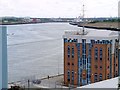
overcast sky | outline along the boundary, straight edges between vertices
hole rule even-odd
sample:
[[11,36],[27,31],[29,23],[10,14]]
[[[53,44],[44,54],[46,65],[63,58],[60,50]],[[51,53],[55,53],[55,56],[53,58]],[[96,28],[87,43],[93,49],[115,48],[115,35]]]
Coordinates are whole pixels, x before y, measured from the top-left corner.
[[0,0],[0,16],[17,16],[28,17],[26,16],[35,17],[51,17],[49,18],[56,17],[78,17],[81,13],[82,15],[82,6],[84,3],[85,7],[85,17],[114,17],[118,16],[118,1],[120,1],[120,0]]

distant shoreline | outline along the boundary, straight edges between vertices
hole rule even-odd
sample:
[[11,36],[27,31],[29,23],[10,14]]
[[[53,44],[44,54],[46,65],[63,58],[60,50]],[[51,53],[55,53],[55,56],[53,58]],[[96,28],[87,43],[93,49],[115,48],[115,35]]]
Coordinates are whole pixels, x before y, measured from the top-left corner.
[[[96,23],[88,23],[84,24],[84,27],[87,28],[98,29],[109,30],[116,31],[120,31],[119,27],[120,29],[120,25],[119,22],[98,22]],[[80,23],[76,25],[79,27],[83,27],[83,26],[82,22],[80,25]]]
[[35,24],[44,23],[48,23],[46,22],[33,23],[29,22],[31,23],[4,23],[0,24],[1,25],[17,25],[30,24]]
[[1,24],[0,22],[0,25],[17,25],[30,24],[38,24],[42,23],[40,24],[45,23],[70,23],[68,22],[31,22],[29,23],[3,23]]
[[[86,28],[99,29],[106,30],[119,31],[120,31],[120,29],[116,28],[105,27],[101,27],[89,26],[84,26]],[[82,25],[78,25],[78,27],[83,27]]]

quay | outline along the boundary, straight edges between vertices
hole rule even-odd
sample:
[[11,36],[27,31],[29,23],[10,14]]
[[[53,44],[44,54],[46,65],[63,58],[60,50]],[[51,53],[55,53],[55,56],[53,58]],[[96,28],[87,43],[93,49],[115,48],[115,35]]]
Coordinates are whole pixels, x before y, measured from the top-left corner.
[[60,75],[48,76],[47,76],[44,78],[32,80],[22,81],[12,82],[8,84],[9,89],[11,86],[19,86],[23,88],[69,88],[65,86],[64,87],[63,75],[65,74],[58,74]]

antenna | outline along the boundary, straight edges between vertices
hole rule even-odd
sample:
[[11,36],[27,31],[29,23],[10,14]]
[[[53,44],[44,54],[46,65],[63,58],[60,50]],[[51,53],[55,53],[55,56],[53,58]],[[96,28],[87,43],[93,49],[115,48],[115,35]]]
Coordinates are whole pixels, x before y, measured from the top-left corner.
[[83,5],[83,36],[85,34],[84,25],[84,15],[85,17],[84,12],[84,3]]

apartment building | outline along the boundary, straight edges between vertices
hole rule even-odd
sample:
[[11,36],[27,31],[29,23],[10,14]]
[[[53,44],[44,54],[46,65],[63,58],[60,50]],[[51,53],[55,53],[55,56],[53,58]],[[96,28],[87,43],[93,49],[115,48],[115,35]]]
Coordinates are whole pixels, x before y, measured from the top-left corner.
[[105,80],[112,78],[117,77],[119,72],[118,71],[118,62],[119,64],[118,56],[119,58],[118,51],[119,47],[118,32],[113,31],[101,30],[86,30],[83,34],[83,31],[81,30],[79,31],[65,31],[65,34],[63,35],[64,41],[64,84],[67,85],[81,86]]

